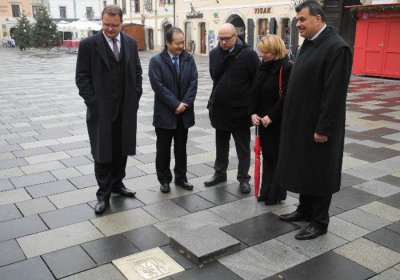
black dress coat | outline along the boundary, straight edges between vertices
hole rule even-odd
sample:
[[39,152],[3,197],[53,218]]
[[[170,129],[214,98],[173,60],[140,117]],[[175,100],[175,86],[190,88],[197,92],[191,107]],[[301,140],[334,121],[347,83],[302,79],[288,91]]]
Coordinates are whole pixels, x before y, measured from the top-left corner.
[[[112,161],[112,135],[111,130],[113,118],[111,92],[112,85],[109,73],[110,69],[106,48],[102,31],[81,41],[79,46],[76,70],[76,84],[79,90],[79,93],[87,106],[87,117],[86,119],[91,146],[91,150],[94,160],[101,163],[106,163]],[[122,113],[122,155],[135,155],[136,151],[137,112],[139,104],[139,100],[142,94],[142,70],[138,54],[136,41],[132,38],[121,33],[121,45],[122,57],[120,63],[124,63],[125,80],[125,90],[123,98]]]
[[252,83],[260,61],[256,52],[249,47],[239,36],[232,52],[226,53],[219,45],[209,52],[209,69],[211,77],[214,83],[212,92],[208,103],[209,115],[212,126],[217,129],[231,131],[249,128],[252,124],[249,115],[249,109],[250,95]]
[[[250,103],[250,115],[256,114],[261,117],[268,115],[272,122],[272,123],[265,128],[262,124],[259,126],[260,140],[263,147],[263,157],[277,158],[278,156],[280,133],[283,106],[286,96],[287,86],[292,66],[287,57],[282,58],[284,59],[275,60],[261,63],[257,72],[253,85],[251,102]],[[282,95],[279,94],[279,77],[281,66],[282,68]]]
[[[282,186],[290,191],[307,195],[329,195],[340,190],[345,127],[346,96],[351,72],[352,60],[350,49],[340,36],[331,27],[327,27],[314,41],[304,41],[292,69],[284,107],[281,131],[280,151],[278,163],[277,178]],[[313,137],[315,132],[319,134],[328,136],[328,141],[324,143],[316,143]]]
[[179,62],[180,74],[178,78],[173,64],[166,49],[161,53],[151,58],[149,66],[149,77],[152,88],[155,94],[154,103],[153,126],[165,129],[176,129],[178,116],[174,112],[181,102],[188,104],[188,106],[184,112],[180,114],[185,129],[191,127],[195,124],[194,101],[197,93],[198,79],[198,74],[195,62],[193,56],[184,50],[179,57]]

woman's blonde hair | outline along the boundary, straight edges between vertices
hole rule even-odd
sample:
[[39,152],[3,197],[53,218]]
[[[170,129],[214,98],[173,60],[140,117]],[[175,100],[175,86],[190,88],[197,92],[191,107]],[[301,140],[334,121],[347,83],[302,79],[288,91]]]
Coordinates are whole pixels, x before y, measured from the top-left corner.
[[260,51],[268,53],[268,52],[271,53],[276,56],[275,60],[281,59],[287,56],[287,51],[284,43],[280,36],[276,35],[267,35],[261,39],[258,44],[258,47]]

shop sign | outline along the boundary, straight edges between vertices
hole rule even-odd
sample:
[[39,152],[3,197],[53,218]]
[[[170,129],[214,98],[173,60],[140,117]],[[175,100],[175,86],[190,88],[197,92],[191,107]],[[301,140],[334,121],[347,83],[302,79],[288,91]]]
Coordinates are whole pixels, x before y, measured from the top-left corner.
[[262,7],[260,8],[255,8],[254,11],[255,9],[255,14],[264,14],[271,13],[271,11],[272,7]]
[[199,12],[194,12],[196,13],[188,13],[186,16],[187,20],[188,19],[203,18],[203,13]]

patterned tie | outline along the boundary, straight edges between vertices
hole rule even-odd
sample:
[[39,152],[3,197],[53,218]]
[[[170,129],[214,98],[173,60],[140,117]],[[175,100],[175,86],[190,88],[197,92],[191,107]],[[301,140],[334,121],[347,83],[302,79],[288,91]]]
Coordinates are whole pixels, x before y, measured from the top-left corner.
[[173,62],[175,70],[178,76],[179,76],[180,69],[179,68],[178,61],[178,57],[174,56],[173,58],[174,64]]
[[117,39],[115,38],[112,39],[113,43],[113,52],[117,61],[119,61],[119,56],[120,54],[117,42]]

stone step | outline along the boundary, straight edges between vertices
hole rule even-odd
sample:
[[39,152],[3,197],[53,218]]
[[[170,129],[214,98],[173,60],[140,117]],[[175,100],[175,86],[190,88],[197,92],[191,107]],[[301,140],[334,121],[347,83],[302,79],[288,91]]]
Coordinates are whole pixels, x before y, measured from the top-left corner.
[[215,227],[209,226],[207,225],[188,231],[180,233],[170,237],[170,244],[187,258],[197,265],[203,265],[228,255],[235,253],[241,249],[241,243],[239,241],[228,234]]

